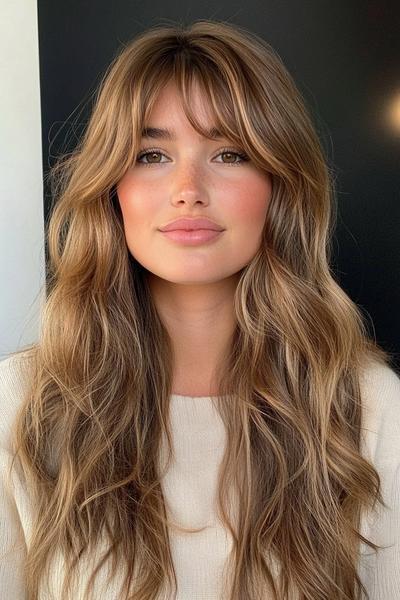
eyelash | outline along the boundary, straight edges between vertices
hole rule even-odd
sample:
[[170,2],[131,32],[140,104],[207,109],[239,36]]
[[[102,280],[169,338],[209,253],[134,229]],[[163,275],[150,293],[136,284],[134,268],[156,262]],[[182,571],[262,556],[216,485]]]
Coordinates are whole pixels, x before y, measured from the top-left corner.
[[[236,151],[231,148],[224,148],[215,156],[218,156],[226,153],[230,153],[240,157],[240,161],[232,163],[220,163],[229,166],[238,166],[244,162],[247,162],[249,159],[247,155],[243,153]],[[165,164],[160,162],[158,163],[152,163],[138,162],[140,159],[149,154],[155,153],[160,154],[166,156],[163,152],[155,148],[151,148],[144,151],[140,150],[137,157],[137,164],[142,166],[151,167],[151,166]]]

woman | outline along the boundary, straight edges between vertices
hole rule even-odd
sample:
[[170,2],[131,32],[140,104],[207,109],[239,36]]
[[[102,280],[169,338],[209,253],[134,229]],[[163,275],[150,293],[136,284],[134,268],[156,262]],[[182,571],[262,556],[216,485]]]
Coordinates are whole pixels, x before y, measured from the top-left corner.
[[390,368],[390,357],[368,336],[361,311],[336,282],[329,268],[331,234],[334,227],[333,180],[302,98],[281,61],[267,43],[250,32],[223,22],[199,21],[188,26],[158,26],[139,35],[115,58],[102,82],[87,130],[75,152],[61,160],[53,172],[55,204],[48,227],[50,277],[39,342],[1,362],[3,511],[1,584],[7,598],[197,599],[201,598],[351,600],[365,595],[372,600],[400,598],[399,554],[400,377]]

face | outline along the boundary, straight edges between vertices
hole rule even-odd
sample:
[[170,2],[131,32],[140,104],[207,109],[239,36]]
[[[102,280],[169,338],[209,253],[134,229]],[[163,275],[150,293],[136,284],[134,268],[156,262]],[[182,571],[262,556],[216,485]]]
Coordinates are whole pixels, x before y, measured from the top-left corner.
[[[216,282],[233,276],[246,266],[258,250],[271,192],[270,176],[254,166],[250,160],[243,160],[236,152],[242,153],[242,149],[234,146],[225,138],[209,140],[196,132],[187,119],[181,106],[178,92],[171,83],[160,92],[145,128],[169,129],[172,133],[173,139],[143,138],[137,161],[125,174],[116,187],[122,213],[127,244],[132,255],[149,273],[150,277],[156,277],[175,284],[204,284]],[[193,245],[171,239],[158,229],[173,220],[182,217],[207,217],[224,229],[216,238]],[[209,129],[214,126],[200,90],[196,86],[194,100],[196,114]]]

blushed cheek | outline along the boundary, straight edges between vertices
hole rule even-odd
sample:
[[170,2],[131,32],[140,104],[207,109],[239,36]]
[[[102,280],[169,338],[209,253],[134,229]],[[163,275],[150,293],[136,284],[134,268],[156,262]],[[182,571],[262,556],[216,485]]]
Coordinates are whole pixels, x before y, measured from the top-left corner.
[[144,184],[128,172],[120,181],[117,187],[117,194],[122,212],[127,224],[138,225],[149,224],[150,227],[162,208],[162,203],[164,200],[164,195],[160,192],[159,185],[152,185]]
[[272,189],[268,180],[257,184],[247,186],[241,193],[240,199],[235,206],[235,218],[242,223],[247,225],[250,230],[262,230],[264,224],[267,211],[269,204]]
[[137,188],[133,189],[133,186],[128,177],[126,179],[122,179],[117,188],[117,194],[126,227],[128,228],[133,227],[135,223],[140,223],[142,216],[143,218],[142,212],[144,208],[141,204],[140,200],[141,196],[140,192]]
[[129,199],[130,195],[129,192],[129,186],[126,175],[118,184],[116,188],[117,195],[121,210],[123,214],[128,210],[129,206]]

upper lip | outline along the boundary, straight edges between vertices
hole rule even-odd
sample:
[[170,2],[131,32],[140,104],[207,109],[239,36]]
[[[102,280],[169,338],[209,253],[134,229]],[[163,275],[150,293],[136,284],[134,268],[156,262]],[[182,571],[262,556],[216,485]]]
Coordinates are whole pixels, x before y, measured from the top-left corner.
[[194,218],[186,217],[184,218],[178,218],[159,228],[161,231],[184,230],[189,230],[206,229],[218,231],[222,231],[223,228],[211,220],[207,218]]

